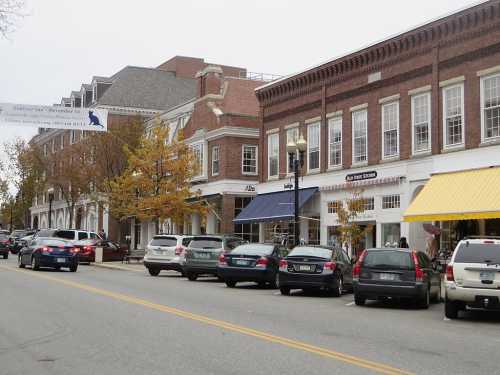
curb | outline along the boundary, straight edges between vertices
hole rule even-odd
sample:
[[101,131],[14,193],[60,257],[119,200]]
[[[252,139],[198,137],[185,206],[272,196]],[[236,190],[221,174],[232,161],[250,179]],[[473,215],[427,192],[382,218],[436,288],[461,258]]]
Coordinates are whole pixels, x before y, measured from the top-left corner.
[[97,263],[91,263],[91,266],[101,268],[111,269],[124,271],[142,272],[140,273],[144,272],[145,269],[135,269],[135,268],[118,265],[111,264]]

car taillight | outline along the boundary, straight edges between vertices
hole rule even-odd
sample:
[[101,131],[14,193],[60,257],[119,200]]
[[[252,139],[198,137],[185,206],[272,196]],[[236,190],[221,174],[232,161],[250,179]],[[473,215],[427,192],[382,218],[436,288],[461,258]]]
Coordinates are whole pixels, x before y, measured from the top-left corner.
[[287,271],[288,267],[288,263],[287,260],[282,259],[279,263],[279,267],[280,271]]
[[336,267],[336,263],[332,262],[325,262],[323,266],[323,273],[333,273],[334,270],[335,272]]
[[48,247],[44,247],[40,249],[42,253],[52,253],[53,249],[52,249]]
[[359,281],[359,279],[361,272],[361,266],[364,259],[366,255],[366,250],[364,250],[361,254],[359,258],[355,264],[353,268],[353,280]]
[[80,249],[78,248],[72,248],[68,250],[70,251],[70,252],[74,254],[79,253]]
[[175,249],[175,255],[180,256],[178,255],[182,255],[182,254],[184,250],[185,249],[181,246],[177,246]]
[[269,259],[266,257],[262,257],[257,260],[256,265],[255,267],[262,268],[268,267],[267,266],[269,262]]
[[454,278],[454,276],[453,265],[448,264],[446,268],[446,277],[447,281],[455,281]]
[[424,273],[420,267],[418,260],[418,258],[416,252],[412,252],[412,255],[415,267],[415,278],[417,282],[422,282],[424,278]]
[[219,260],[219,265],[225,265],[223,266],[227,265],[227,263],[224,253],[222,253],[221,255],[220,253]]

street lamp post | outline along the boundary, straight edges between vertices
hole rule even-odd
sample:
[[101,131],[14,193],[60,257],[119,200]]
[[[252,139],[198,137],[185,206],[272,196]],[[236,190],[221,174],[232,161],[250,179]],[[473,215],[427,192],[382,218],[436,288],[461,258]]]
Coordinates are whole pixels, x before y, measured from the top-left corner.
[[290,167],[293,171],[294,175],[294,242],[297,246],[300,242],[300,233],[299,210],[299,181],[300,171],[303,166],[304,162],[304,154],[307,148],[307,144],[302,135],[300,135],[299,139],[295,142],[292,138],[286,147],[289,158],[289,163]]
[[54,197],[54,190],[55,189],[51,188],[49,189],[48,190],[49,207],[48,218],[48,227],[51,228],[52,228],[52,204]]

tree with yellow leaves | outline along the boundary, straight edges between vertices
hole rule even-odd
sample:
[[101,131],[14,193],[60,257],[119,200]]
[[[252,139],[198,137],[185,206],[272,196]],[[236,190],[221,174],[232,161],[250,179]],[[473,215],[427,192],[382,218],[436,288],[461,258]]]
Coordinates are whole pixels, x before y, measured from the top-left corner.
[[113,215],[118,218],[123,219],[134,216],[142,220],[155,220],[162,222],[167,219],[179,225],[184,222],[184,218],[193,213],[204,213],[207,208],[204,203],[188,198],[196,198],[197,194],[191,191],[191,181],[197,171],[197,160],[188,145],[184,142],[182,132],[177,137],[170,140],[169,133],[169,127],[162,121],[158,120],[151,132],[142,136],[139,146],[133,151],[126,149],[127,157],[127,167],[123,174],[111,181],[110,208]]

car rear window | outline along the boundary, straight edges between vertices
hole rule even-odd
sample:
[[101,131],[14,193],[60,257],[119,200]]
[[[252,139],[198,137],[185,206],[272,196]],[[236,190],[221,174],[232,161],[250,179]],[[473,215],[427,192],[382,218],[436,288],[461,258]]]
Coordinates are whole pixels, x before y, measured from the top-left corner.
[[177,239],[174,237],[154,237],[151,241],[150,245],[153,246],[171,247],[175,247],[177,244]]
[[408,270],[414,269],[414,265],[410,253],[401,251],[393,250],[375,250],[373,251],[368,251],[364,259],[363,264],[364,267],[375,268],[405,269]]
[[40,230],[37,235],[37,237],[53,237],[55,231],[53,230]]
[[453,262],[460,263],[489,263],[500,264],[500,244],[485,244],[477,243],[471,244],[464,243],[459,246],[455,257]]
[[222,241],[223,240],[219,238],[206,237],[202,238],[195,238],[190,242],[189,247],[193,248],[204,249],[219,249],[223,248]]
[[185,237],[187,238],[183,238],[182,241],[182,245],[185,247],[189,246],[189,244],[193,238],[191,237]]
[[260,256],[271,255],[274,249],[274,245],[256,244],[246,244],[238,246],[231,251],[231,254],[252,255],[256,255]]
[[303,256],[318,257],[327,259],[331,259],[332,255],[332,250],[324,248],[308,247],[296,247],[288,254],[289,258],[291,256]]
[[68,241],[55,239],[47,238],[45,239],[43,239],[37,240],[36,244],[39,245],[48,246],[52,246],[56,247],[70,245],[70,242]]
[[[73,240],[75,236],[74,231],[61,230],[54,232],[54,237],[56,237],[66,239]],[[78,238],[81,239],[83,238]]]

